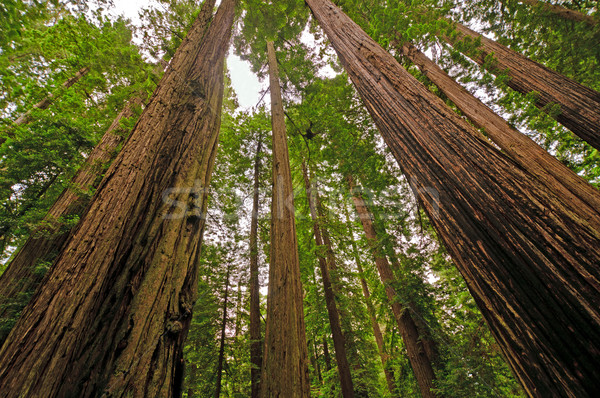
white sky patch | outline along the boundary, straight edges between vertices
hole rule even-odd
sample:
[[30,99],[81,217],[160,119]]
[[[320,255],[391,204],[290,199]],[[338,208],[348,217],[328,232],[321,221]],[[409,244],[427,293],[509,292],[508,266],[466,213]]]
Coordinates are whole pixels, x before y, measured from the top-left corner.
[[[237,96],[240,107],[245,110],[249,110],[257,104],[261,96],[261,91],[266,87],[266,83],[261,83],[256,76],[251,70],[249,62],[242,60],[230,51],[227,60],[227,64],[231,76],[232,86]],[[116,16],[123,15],[131,20],[134,25],[139,26],[140,20],[138,13],[144,8],[156,6],[156,3],[151,0],[115,0],[115,7],[111,10],[111,14]],[[268,95],[264,100],[269,101]],[[217,6],[220,2],[221,1],[217,1]]]

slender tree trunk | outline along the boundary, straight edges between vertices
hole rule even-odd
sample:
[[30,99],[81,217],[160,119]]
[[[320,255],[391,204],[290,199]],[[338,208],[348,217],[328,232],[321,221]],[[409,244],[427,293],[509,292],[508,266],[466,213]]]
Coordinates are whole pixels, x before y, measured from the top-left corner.
[[385,351],[383,335],[379,324],[376,317],[376,312],[372,302],[370,293],[367,282],[365,278],[365,274],[356,243],[354,239],[354,234],[349,216],[345,207],[344,208],[348,222],[348,230],[353,254],[360,276],[361,285],[373,331],[374,336],[378,349],[389,391],[392,396],[396,397],[394,378],[392,370],[389,369],[388,364],[389,356]]
[[[197,267],[206,210],[206,188],[209,184],[217,146],[223,90],[224,63],[235,13],[235,0],[224,0],[209,26],[198,19],[176,53],[174,59],[123,149],[111,166],[71,239],[56,261],[0,350],[0,390],[5,397],[32,396],[55,397],[95,397],[105,394],[112,397],[180,396],[183,367],[182,347],[189,327],[197,282]],[[213,4],[209,0],[202,9],[212,14]]]
[[465,53],[480,65],[490,65],[486,60],[487,55],[493,55],[494,59],[489,68],[492,73],[500,74],[506,72],[509,78],[506,84],[515,91],[525,94],[533,92],[537,93],[537,99],[535,105],[542,108],[550,104],[560,104],[560,112],[555,118],[560,123],[596,149],[600,149],[600,93],[582,85],[494,41],[483,36],[461,24],[455,23],[455,28],[458,35],[455,39],[445,38],[455,46],[464,38],[472,40],[481,40],[481,45],[475,54],[469,51]]
[[404,342],[412,369],[423,397],[439,397],[433,392],[435,377],[431,361],[421,340],[417,326],[410,312],[402,306],[398,299],[397,293],[391,284],[395,282],[395,278],[389,263],[378,242],[378,237],[372,221],[372,216],[362,196],[355,186],[353,178],[348,174],[347,179],[353,202],[364,230],[369,246],[373,253],[378,271],[383,284],[401,335]]
[[317,247],[325,247],[328,254],[325,256],[318,250],[317,255],[322,278],[327,310],[334,343],[335,353],[342,394],[343,397],[354,397],[354,391],[351,374],[346,351],[346,341],[341,326],[340,318],[336,303],[330,275],[331,263],[335,264],[335,260],[329,239],[326,247],[321,233],[325,229],[319,221],[319,216],[317,210],[318,194],[314,185],[311,183],[305,163],[302,166],[306,192],[311,216],[313,223],[314,234]]
[[331,357],[329,351],[328,343],[326,337],[323,337],[322,339],[324,355],[326,370],[329,371],[332,369]]
[[225,343],[226,336],[227,318],[227,310],[230,278],[231,266],[228,266],[226,277],[224,297],[223,310],[223,314],[222,318],[220,340],[219,355],[218,359],[216,377],[215,398],[219,398],[221,393],[222,381],[222,377],[224,361]]
[[530,396],[546,397],[561,394],[567,396],[598,395],[600,374],[600,262],[600,233],[565,200],[538,183],[536,178],[483,140],[475,129],[463,120],[400,66],[398,62],[328,0],[306,0],[331,41],[375,122],[460,271],[516,375]]
[[[69,230],[65,230],[64,218],[77,215],[81,216],[89,200],[80,193],[87,192],[91,189],[97,187],[106,168],[114,158],[119,145],[124,141],[129,132],[123,131],[120,127],[120,120],[134,116],[134,106],[142,106],[142,99],[136,98],[127,104],[113,122],[98,144],[71,180],[72,187],[65,190],[52,206],[44,219],[44,228],[34,231],[9,264],[0,278],[0,318],[4,324],[17,317],[43,278],[44,273],[36,269],[40,262],[52,262],[61,250],[69,234]],[[0,330],[0,345],[4,340],[10,330]]]
[[[83,67],[72,77],[66,81],[61,86],[62,90],[65,90],[71,87],[78,82],[82,78],[89,73],[90,69],[89,67]],[[33,105],[32,109],[39,109],[41,110],[48,109],[56,97],[51,93],[41,101]],[[22,125],[27,123],[31,121],[31,109],[25,113],[15,120],[14,124],[18,125]]]
[[[449,76],[423,53],[410,44],[406,43],[401,48],[403,54],[407,56],[476,126],[484,129],[488,137],[522,167],[526,169],[547,186],[570,203],[577,204],[573,208],[585,219],[592,221],[598,218],[600,210],[600,192],[573,172],[529,138],[512,127],[502,118],[495,113]],[[599,230],[600,225],[593,225]]]
[[312,343],[312,344],[314,355],[313,367],[314,367],[317,373],[318,379],[321,384],[323,383],[323,380],[320,366],[318,353],[317,351],[316,338],[313,338]]
[[254,168],[254,179],[253,204],[250,235],[250,322],[249,329],[251,344],[251,392],[251,398],[258,398],[260,386],[260,375],[262,363],[262,351],[260,309],[260,290],[258,260],[258,224],[260,173],[260,169],[261,165],[260,156],[262,148],[262,134],[258,140]]
[[579,11],[566,8],[559,5],[549,3],[544,1],[536,0],[517,0],[520,2],[537,8],[544,12],[550,14],[555,15],[564,19],[576,22],[584,22],[591,26],[597,25],[598,21],[590,15],[585,14]]
[[264,353],[261,377],[261,397],[266,398],[285,396],[293,398],[310,396],[310,389],[303,307],[303,293],[301,284],[291,177],[283,108],[276,55],[272,42],[267,42],[269,65],[273,138],[273,192],[272,205],[270,266]]
[[[418,310],[418,308],[414,300],[411,299],[406,305],[408,309],[413,315],[413,319],[417,328],[422,344],[429,359],[431,360],[432,364],[437,364],[439,361],[439,351],[436,343],[431,333],[431,329],[424,318]],[[401,270],[400,263],[396,255],[393,252],[389,257],[393,270]]]
[[237,291],[236,306],[236,315],[235,332],[235,336],[236,338],[240,336],[241,332],[241,323],[243,303],[242,293],[241,286],[241,277],[238,281]]

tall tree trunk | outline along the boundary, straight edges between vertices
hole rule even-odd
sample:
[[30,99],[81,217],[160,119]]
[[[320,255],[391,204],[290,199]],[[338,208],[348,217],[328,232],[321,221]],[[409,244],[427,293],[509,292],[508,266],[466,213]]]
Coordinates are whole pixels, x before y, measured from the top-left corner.
[[222,383],[222,377],[224,361],[225,345],[227,322],[227,310],[229,290],[230,276],[231,268],[230,264],[227,269],[225,287],[223,307],[223,311],[221,327],[220,340],[219,355],[217,365],[216,377],[215,398],[219,398],[221,393]]
[[[78,82],[82,78],[89,73],[90,69],[89,67],[83,67],[72,77],[66,81],[61,85],[61,89],[65,90],[71,87]],[[33,105],[32,109],[39,109],[41,110],[48,109],[56,97],[50,92],[44,99],[34,105]],[[14,124],[19,125],[26,124],[31,121],[31,109],[25,113],[15,120]]]
[[530,396],[544,397],[559,394],[573,396],[597,395],[600,376],[600,283],[600,233],[578,215],[571,203],[539,184],[536,178],[482,139],[478,132],[400,66],[398,62],[328,0],[306,0],[331,41],[375,122],[460,271],[511,366]]
[[305,163],[302,166],[306,192],[309,205],[310,213],[313,223],[313,229],[317,247],[325,247],[327,251],[327,256],[324,256],[322,252],[317,249],[317,255],[323,283],[326,305],[333,338],[336,359],[342,394],[343,397],[354,397],[354,391],[351,374],[346,351],[346,341],[341,326],[340,318],[336,303],[330,275],[331,263],[335,268],[335,260],[330,242],[325,246],[321,232],[325,229],[319,221],[319,216],[317,210],[318,195],[315,185],[311,183]]
[[435,377],[431,361],[423,344],[416,324],[408,309],[404,308],[398,300],[397,293],[391,284],[395,282],[395,278],[387,258],[383,252],[372,220],[372,216],[362,196],[356,188],[352,176],[347,175],[348,186],[352,195],[352,199],[365,233],[370,248],[373,253],[376,265],[383,284],[407,352],[410,364],[423,397],[439,397],[433,392]]
[[[582,178],[573,172],[529,138],[512,127],[502,118],[495,113],[449,76],[443,70],[411,44],[406,43],[402,46],[398,46],[404,55],[408,57],[476,126],[484,129],[489,138],[521,166],[537,177],[540,181],[570,202],[577,205],[573,207],[585,219],[592,221],[598,218],[600,210],[600,193]],[[595,228],[600,229],[600,225],[594,225]]]
[[[69,230],[65,230],[63,219],[72,216],[82,216],[88,201],[80,192],[87,192],[91,189],[97,187],[106,168],[114,158],[119,145],[124,141],[129,132],[123,131],[120,127],[120,120],[134,116],[134,106],[141,106],[143,101],[139,98],[133,98],[118,115],[100,141],[71,180],[72,187],[66,189],[52,206],[44,219],[44,227],[34,231],[9,264],[6,270],[0,277],[0,318],[4,324],[17,317],[43,278],[45,272],[35,271],[40,262],[52,262],[61,250],[69,234]],[[0,330],[0,344],[4,341],[10,329]]]
[[325,335],[322,339],[324,356],[326,368],[327,371],[330,371],[332,368],[331,357],[329,351],[328,343],[326,338]]
[[579,11],[566,8],[556,4],[552,4],[544,1],[536,0],[517,0],[520,2],[537,8],[546,13],[560,17],[564,19],[576,22],[584,22],[591,26],[597,25],[598,21],[590,15],[585,14]]
[[[414,299],[410,298],[409,302],[405,304],[413,315],[413,319],[417,328],[423,346],[428,357],[434,365],[435,364],[439,363],[439,351],[431,332],[431,328],[428,324],[425,319],[419,311]],[[398,259],[392,248],[392,254],[389,255],[389,259],[393,270],[402,270]]]
[[235,332],[235,336],[236,338],[240,336],[241,332],[241,323],[243,303],[241,284],[241,278],[239,278],[238,283],[237,289],[236,306],[236,313]]
[[250,233],[250,318],[249,332],[251,343],[250,349],[251,351],[251,398],[258,398],[260,386],[260,375],[262,363],[262,351],[260,309],[260,286],[259,282],[258,251],[258,232],[260,171],[261,163],[260,158],[262,147],[262,135],[260,135],[258,140],[254,166],[254,180],[253,203]]
[[291,177],[283,108],[277,61],[273,43],[267,42],[269,65],[273,138],[273,192],[271,216],[271,242],[269,280],[269,288],[267,300],[267,312],[264,353],[261,377],[261,397],[266,398],[283,396],[290,397],[309,397],[310,389],[303,307],[303,293],[301,284]]
[[382,364],[388,387],[390,393],[394,398],[396,395],[393,371],[389,369],[388,364],[389,356],[385,351],[383,335],[379,324],[376,317],[376,312],[373,304],[362,264],[356,243],[354,239],[354,233],[346,207],[344,205],[344,209],[348,223],[348,231],[353,254],[360,275],[360,279],[363,295],[364,295],[368,313],[373,331],[374,336],[378,349],[379,354]]
[[174,59],[123,149],[111,166],[72,237],[47,275],[0,351],[0,389],[5,397],[32,396],[57,397],[94,397],[105,394],[113,397],[180,396],[183,365],[183,344],[189,327],[197,282],[197,267],[206,210],[206,197],[216,152],[223,92],[224,63],[235,13],[235,0],[224,0],[209,25],[203,23],[202,15],[212,12],[214,3],[206,1],[203,11],[176,53]]
[[536,106],[543,108],[550,104],[560,104],[560,113],[555,117],[557,121],[595,148],[600,150],[600,93],[582,85],[502,45],[477,33],[461,24],[454,23],[457,34],[456,38],[446,38],[451,44],[455,45],[465,38],[472,40],[481,40],[481,45],[475,53],[467,50],[467,55],[480,65],[486,64],[486,56],[493,55],[494,59],[489,69],[493,73],[500,74],[506,72],[509,78],[506,84],[515,91],[525,94],[533,92],[537,94]]

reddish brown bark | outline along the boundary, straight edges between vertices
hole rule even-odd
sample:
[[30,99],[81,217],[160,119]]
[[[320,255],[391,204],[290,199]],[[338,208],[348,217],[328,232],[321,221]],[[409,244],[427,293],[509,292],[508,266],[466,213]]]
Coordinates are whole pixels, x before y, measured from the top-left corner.
[[231,266],[228,266],[226,276],[224,297],[220,339],[219,355],[217,363],[217,367],[216,378],[217,376],[215,391],[215,398],[219,398],[221,393],[222,385],[222,376],[224,363],[225,345],[227,322],[227,311],[229,291],[229,284],[230,280]]
[[383,136],[460,271],[512,368],[529,395],[543,397],[559,394],[570,396],[597,395],[600,376],[600,282],[600,233],[565,200],[539,183],[535,177],[483,140],[475,129],[463,120],[400,66],[398,62],[328,0],[306,0],[338,53],[344,66]]
[[407,352],[410,364],[423,397],[439,397],[439,394],[433,393],[435,376],[431,360],[428,356],[419,334],[417,326],[408,309],[404,308],[398,300],[397,293],[392,285],[396,280],[390,265],[379,243],[372,216],[361,194],[356,188],[352,176],[347,175],[348,186],[352,195],[352,199],[365,233],[369,246],[372,251],[381,280],[383,284]]
[[466,53],[476,62],[481,65],[485,64],[487,55],[493,55],[494,59],[491,64],[490,69],[492,73],[507,73],[508,77],[507,85],[515,91],[525,94],[533,92],[537,93],[536,106],[542,108],[550,104],[560,104],[560,113],[556,116],[556,120],[596,149],[600,149],[600,93],[582,85],[494,41],[483,36],[461,24],[455,23],[455,28],[458,35],[456,39],[449,39],[449,43],[455,43],[466,37],[472,40],[481,40],[481,45],[475,54]]
[[[60,87],[64,90],[70,88],[82,78],[89,73],[90,69],[89,67],[83,67],[72,77],[63,83]],[[41,101],[32,106],[33,109],[39,109],[43,110],[48,108],[54,100],[55,96],[51,93]],[[24,114],[17,118],[14,123],[17,125],[22,125],[28,123],[31,119],[31,109]]]
[[[182,349],[191,318],[191,311],[197,284],[197,265],[206,209],[206,192],[216,153],[223,91],[224,63],[235,13],[235,0],[224,0],[209,26],[198,19],[183,42],[126,144],[106,174],[77,229],[11,332],[0,352],[0,390],[4,396],[93,397],[105,394],[113,397],[180,396],[183,365]],[[213,2],[208,1],[202,9],[211,15]]]
[[[118,148],[126,138],[129,132],[123,130],[120,126],[121,119],[132,117],[136,106],[141,106],[142,102],[139,98],[135,98],[126,105],[113,122],[98,144],[71,180],[71,187],[64,191],[50,209],[43,222],[44,227],[34,231],[9,264],[4,272],[0,277],[0,318],[4,323],[16,318],[43,278],[44,273],[36,269],[40,262],[51,262],[62,248],[69,234],[69,230],[65,229],[63,220],[67,217],[78,215],[82,215],[88,202],[87,198],[81,194],[97,187],[104,172],[116,155]],[[0,345],[4,340],[10,330],[1,330],[0,335]]]
[[[449,76],[424,54],[410,44],[406,44],[401,47],[402,53],[408,57],[476,126],[484,129],[488,137],[522,167],[532,173],[541,182],[561,196],[566,201],[575,205],[573,207],[581,217],[591,222],[598,218],[600,210],[600,193],[585,180],[573,172],[529,138],[510,126],[507,122],[495,113]],[[595,224],[595,228],[600,229],[600,225]]]
[[556,4],[552,4],[544,1],[536,0],[517,0],[522,3],[527,4],[549,14],[555,15],[564,19],[576,22],[583,22],[591,26],[597,25],[598,21],[590,15],[585,14],[579,11],[566,8]]
[[279,397],[308,397],[310,393],[308,362],[303,309],[303,294],[301,282],[292,187],[283,108],[276,55],[272,42],[267,42],[269,65],[273,138],[273,185],[269,282],[264,352],[261,379],[260,396],[264,398]]
[[[373,332],[382,364],[388,388],[392,396],[396,396],[394,384],[394,376],[392,370],[390,370],[387,364],[390,356],[385,352],[384,339],[381,329],[376,317],[376,312],[372,302],[370,293],[367,282],[364,276],[365,274],[356,243],[354,239],[354,233],[352,229],[351,222],[349,221],[348,226],[349,236],[354,258],[359,272],[359,276],[363,293],[367,307],[367,311],[370,319]],[[349,220],[349,216],[345,208],[346,214],[346,218]]]
[[259,199],[260,175],[260,157],[262,146],[262,136],[259,136],[254,167],[253,205],[250,234],[250,310],[249,331],[251,343],[251,362],[252,366],[251,373],[251,398],[258,398],[260,386],[260,375],[262,363],[262,351],[260,311],[260,290],[259,279],[258,256],[258,221]]
[[317,208],[318,196],[315,186],[311,183],[306,166],[303,162],[302,166],[306,192],[311,216],[313,223],[313,230],[317,247],[325,247],[328,254],[324,256],[321,251],[317,251],[318,262],[321,273],[327,310],[334,343],[336,361],[338,366],[338,373],[340,380],[341,391],[343,397],[354,397],[354,390],[346,350],[346,341],[341,326],[340,317],[336,302],[330,274],[330,270],[335,268],[335,260],[329,238],[325,244],[322,233],[325,229],[319,220]]

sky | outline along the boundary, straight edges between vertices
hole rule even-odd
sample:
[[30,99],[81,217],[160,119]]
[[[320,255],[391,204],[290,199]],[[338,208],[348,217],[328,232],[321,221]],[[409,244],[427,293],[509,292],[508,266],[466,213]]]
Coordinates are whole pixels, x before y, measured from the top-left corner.
[[[249,111],[252,107],[256,106],[261,97],[260,92],[268,86],[267,80],[261,83],[256,76],[250,69],[250,65],[247,61],[243,61],[230,50],[227,60],[227,64],[230,74],[233,88],[237,95],[240,107]],[[140,9],[150,7],[152,0],[114,0],[115,6],[111,13],[115,15],[123,15],[131,20],[134,24],[138,25],[140,21],[138,15]],[[266,101],[269,101],[268,96],[265,96]]]

